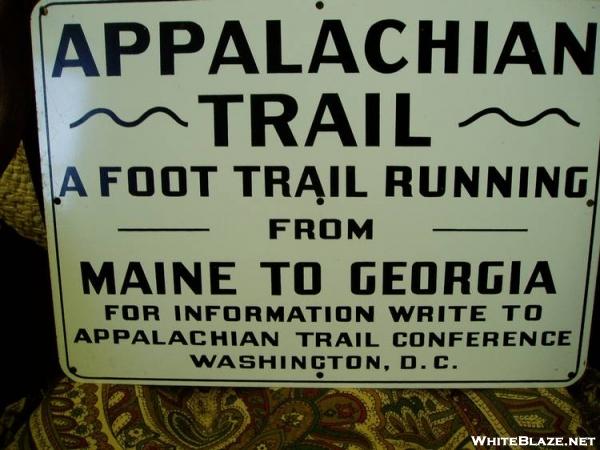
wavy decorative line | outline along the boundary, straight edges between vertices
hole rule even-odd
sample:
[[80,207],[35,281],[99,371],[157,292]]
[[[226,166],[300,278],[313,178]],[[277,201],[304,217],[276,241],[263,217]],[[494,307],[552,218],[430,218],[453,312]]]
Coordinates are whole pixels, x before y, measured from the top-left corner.
[[513,118],[503,110],[497,107],[490,107],[479,112],[457,125],[460,127],[464,127],[469,125],[485,115],[492,114],[496,114],[502,117],[509,123],[515,126],[524,127],[532,125],[549,115],[557,115],[570,125],[575,127],[579,127],[580,123],[574,120],[563,110],[559,108],[550,108],[543,111],[531,119],[522,121]]
[[180,125],[184,127],[188,127],[188,122],[183,121],[177,114],[167,107],[161,106],[157,106],[146,110],[138,119],[131,121],[126,121],[122,119],[113,111],[107,108],[96,108],[91,110],[82,116],[81,118],[70,124],[70,128],[75,128],[82,124],[95,115],[100,114],[104,114],[110,117],[118,125],[129,128],[137,126],[146,120],[150,116],[156,113],[163,113],[167,115]]

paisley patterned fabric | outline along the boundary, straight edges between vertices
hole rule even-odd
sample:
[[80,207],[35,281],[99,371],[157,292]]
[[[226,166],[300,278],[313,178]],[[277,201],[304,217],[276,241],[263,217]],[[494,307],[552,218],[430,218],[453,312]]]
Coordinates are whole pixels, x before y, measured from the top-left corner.
[[581,427],[581,417],[565,389],[444,390],[314,389],[288,388],[275,389],[241,388],[206,388],[81,384],[64,378],[42,402],[8,448],[13,449],[136,449],[147,450],[170,449],[237,449],[268,450],[279,449],[312,450],[363,449],[474,449],[470,435],[503,436],[525,435],[535,437],[588,435]]

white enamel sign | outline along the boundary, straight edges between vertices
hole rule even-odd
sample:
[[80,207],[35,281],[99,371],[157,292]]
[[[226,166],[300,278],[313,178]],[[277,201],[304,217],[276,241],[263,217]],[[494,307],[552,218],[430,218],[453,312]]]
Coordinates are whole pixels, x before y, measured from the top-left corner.
[[285,0],[212,0],[192,1],[39,3],[32,16],[37,101],[56,322],[62,367],[73,379],[158,384],[426,387],[557,386],[572,383],[585,368],[599,251],[596,233],[600,123],[598,0],[529,0],[493,1],[391,0]]

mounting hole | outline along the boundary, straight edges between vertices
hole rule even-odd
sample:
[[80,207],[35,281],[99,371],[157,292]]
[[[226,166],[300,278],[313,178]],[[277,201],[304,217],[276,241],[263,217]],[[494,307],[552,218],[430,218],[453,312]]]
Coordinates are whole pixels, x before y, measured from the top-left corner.
[[595,202],[593,201],[595,200],[589,199],[586,203],[588,207],[590,207],[594,206]]
[[60,205],[61,203],[61,199],[59,197],[55,197],[53,200],[53,203],[57,205]]
[[321,372],[317,372],[316,375],[317,378],[322,379],[324,376],[325,375]]
[[575,378],[576,374],[575,372],[569,372],[567,375],[569,379],[571,379]]
[[41,14],[45,16],[48,15],[48,8],[44,6],[45,7],[41,7],[40,10]]
[[74,366],[70,366],[72,367],[69,367],[70,372],[74,374],[78,373],[77,372],[77,368]]
[[315,7],[320,10],[324,8],[324,2],[322,1],[318,1],[315,3]]
[[321,197],[317,198],[316,201],[317,205],[323,205],[324,203],[324,199]]

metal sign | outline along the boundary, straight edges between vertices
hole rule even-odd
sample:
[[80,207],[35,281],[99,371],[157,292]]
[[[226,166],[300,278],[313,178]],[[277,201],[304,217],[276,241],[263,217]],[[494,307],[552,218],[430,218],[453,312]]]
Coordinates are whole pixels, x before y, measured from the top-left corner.
[[216,1],[43,2],[34,10],[32,26],[49,245],[60,356],[63,369],[74,379],[162,384],[352,386],[557,386],[572,383],[585,368],[599,248],[596,236],[600,107],[598,41],[598,0],[457,1],[424,0]]

